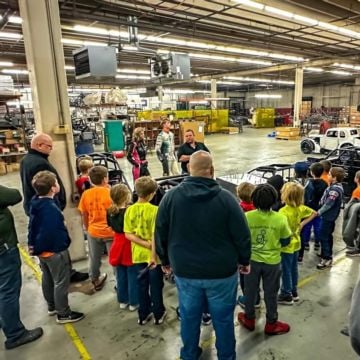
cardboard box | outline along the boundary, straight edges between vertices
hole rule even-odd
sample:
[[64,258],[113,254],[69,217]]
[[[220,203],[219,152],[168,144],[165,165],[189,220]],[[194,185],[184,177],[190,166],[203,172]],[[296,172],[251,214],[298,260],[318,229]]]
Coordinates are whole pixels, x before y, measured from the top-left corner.
[[20,169],[20,163],[11,163],[12,169],[12,171],[19,171]]
[[6,164],[6,171],[9,172],[7,173],[12,172],[12,165],[10,164]]
[[205,134],[204,136],[205,124],[205,123],[201,121],[194,121],[190,122],[186,121],[184,121],[180,123],[181,135],[181,140],[183,144],[185,141],[185,134],[186,130],[192,130],[194,133],[195,137],[195,141],[204,143]]
[[0,175],[5,175],[7,172],[6,168],[6,164],[4,162],[0,162]]

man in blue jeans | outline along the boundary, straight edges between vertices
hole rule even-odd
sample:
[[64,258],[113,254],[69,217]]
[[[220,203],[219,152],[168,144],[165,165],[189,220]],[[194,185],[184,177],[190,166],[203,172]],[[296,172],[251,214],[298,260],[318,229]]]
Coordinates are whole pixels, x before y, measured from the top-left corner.
[[21,322],[20,317],[19,301],[21,285],[21,262],[19,252],[17,245],[18,242],[13,217],[8,207],[19,203],[22,199],[21,195],[18,190],[5,187],[0,185],[0,325],[6,337],[5,348],[12,349],[35,340],[42,336],[43,332],[42,328],[36,328],[32,330],[27,330]]
[[190,176],[184,179],[180,185],[167,192],[160,204],[156,221],[156,229],[155,233],[156,251],[161,261],[165,272],[174,271],[179,297],[181,320],[181,335],[183,343],[180,356],[184,360],[193,360],[198,359],[202,351],[199,346],[200,330],[203,309],[207,300],[216,336],[216,344],[218,359],[223,360],[236,360],[234,325],[234,313],[237,292],[238,266],[243,273],[250,272],[249,264],[251,249],[250,234],[245,217],[237,201],[233,195],[219,186],[213,178],[214,172],[211,154],[201,150],[191,155],[189,164]]

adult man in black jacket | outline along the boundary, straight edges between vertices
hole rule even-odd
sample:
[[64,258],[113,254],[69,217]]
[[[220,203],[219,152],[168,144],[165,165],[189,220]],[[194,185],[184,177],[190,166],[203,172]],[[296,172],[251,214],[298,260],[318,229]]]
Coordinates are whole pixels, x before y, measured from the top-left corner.
[[[57,171],[48,160],[48,158],[53,148],[53,140],[48,134],[41,133],[33,137],[28,154],[25,155],[20,164],[20,173],[22,185],[24,200],[23,205],[26,215],[29,216],[30,212],[30,202],[35,194],[35,190],[32,186],[32,178],[40,171],[50,171],[56,175],[60,188],[60,192],[55,197],[57,204],[61,210],[64,210],[66,206],[66,195],[64,186],[60,177]],[[72,268],[71,277],[71,282],[85,281],[88,277],[88,274],[77,272]]]
[[184,346],[181,350],[181,360],[197,359],[201,353],[199,346],[200,325],[205,302],[207,300],[216,335],[216,345],[219,359],[235,359],[234,310],[235,309],[238,278],[237,270],[239,265],[242,273],[248,273],[251,250],[250,234],[245,217],[237,201],[231,193],[221,188],[213,178],[214,171],[211,155],[204,151],[199,151],[191,155],[189,164],[190,176],[184,179],[180,185],[168,192],[161,201],[158,212],[155,231],[156,251],[160,258],[165,271],[169,272],[171,267],[174,272],[179,294],[181,321],[181,335]]

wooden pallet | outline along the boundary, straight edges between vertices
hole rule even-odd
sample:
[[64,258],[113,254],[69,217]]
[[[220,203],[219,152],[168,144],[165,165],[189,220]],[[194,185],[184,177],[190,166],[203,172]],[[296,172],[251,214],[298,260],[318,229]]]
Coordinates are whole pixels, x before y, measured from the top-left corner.
[[301,136],[276,136],[276,139],[281,140],[300,140],[301,138]]
[[233,134],[238,134],[239,132],[239,128],[237,127],[222,127],[220,130],[221,133],[225,133],[230,135]]

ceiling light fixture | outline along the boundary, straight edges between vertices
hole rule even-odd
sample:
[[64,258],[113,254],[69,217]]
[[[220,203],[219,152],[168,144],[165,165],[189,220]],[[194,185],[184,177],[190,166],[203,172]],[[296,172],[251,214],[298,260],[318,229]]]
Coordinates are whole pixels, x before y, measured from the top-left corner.
[[0,31],[0,38],[16,39],[20,39],[22,38],[22,34],[17,33],[7,32]]
[[64,67],[65,70],[75,70],[75,67],[74,66],[66,65]]
[[263,10],[265,6],[265,5],[262,4],[254,1],[248,0],[235,0],[236,2],[246,6],[255,8],[261,10]]
[[12,69],[4,69],[3,68],[2,73],[9,74],[28,74],[28,70]]
[[338,75],[343,75],[348,76],[352,75],[352,73],[344,71],[332,70],[334,71],[328,71],[331,73]]
[[264,78],[255,78],[245,77],[227,76],[229,77],[224,77],[224,79],[234,80],[238,80],[252,82],[272,83],[291,85],[294,85],[295,83],[294,81],[286,80],[280,80]]
[[87,46],[85,45],[101,46],[105,46],[108,44],[104,42],[97,42],[82,40],[74,39],[62,38],[61,41],[63,44],[70,45]]
[[267,12],[269,12],[274,14],[283,16],[284,17],[291,18],[295,15],[293,13],[286,11],[285,11],[281,9],[269,6],[265,6],[264,9]]
[[311,72],[319,72],[317,73],[321,72],[324,72],[324,69],[315,67],[304,67],[304,70]]
[[14,64],[12,62],[4,61],[0,61],[0,67],[10,66],[11,68]]
[[266,98],[271,99],[278,99],[282,98],[282,95],[278,94],[255,94],[255,98],[266,99]]
[[119,79],[133,79],[150,80],[151,78],[150,76],[138,75],[116,75],[116,78]]
[[146,70],[138,69],[126,69],[120,68],[122,69],[117,69],[118,74],[119,73],[123,73],[128,74],[128,73],[137,74],[150,74],[150,69]]
[[8,18],[8,22],[16,24],[22,24],[22,22],[23,22],[21,17],[17,16],[9,16]]
[[225,56],[215,55],[211,55],[196,53],[189,53],[189,56],[193,58],[206,59],[218,61],[225,61],[234,62],[245,63],[263,65],[268,65],[268,66],[272,65],[272,62],[266,61],[257,60],[242,58],[229,57]]

